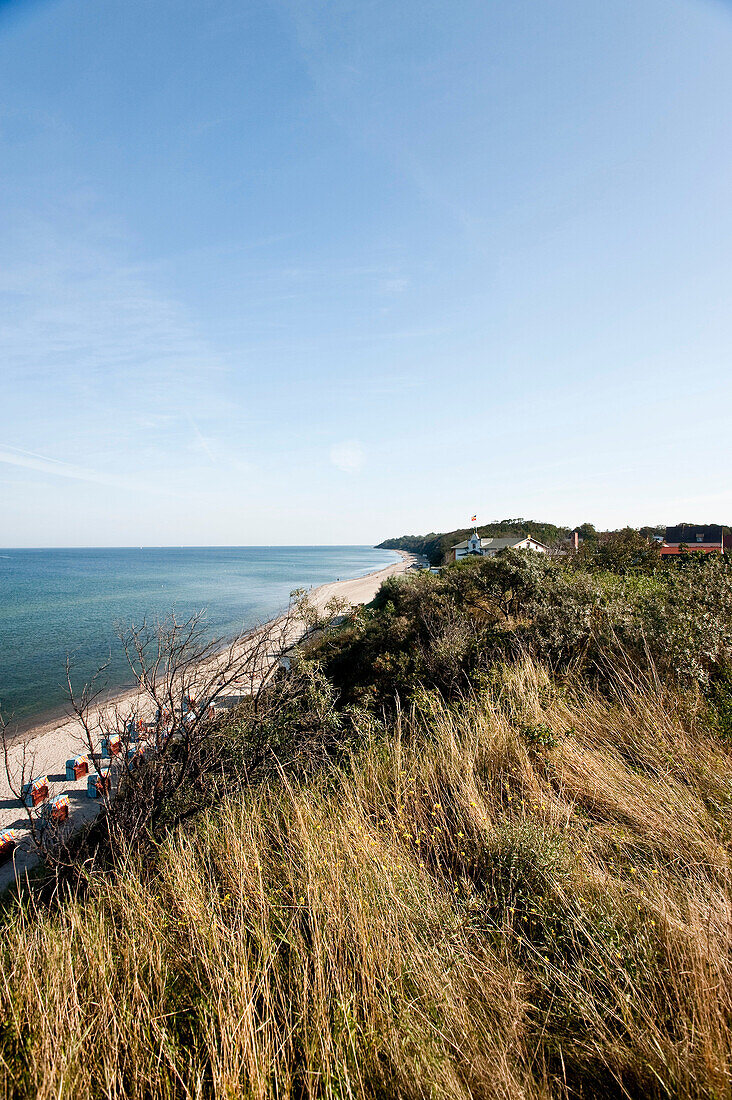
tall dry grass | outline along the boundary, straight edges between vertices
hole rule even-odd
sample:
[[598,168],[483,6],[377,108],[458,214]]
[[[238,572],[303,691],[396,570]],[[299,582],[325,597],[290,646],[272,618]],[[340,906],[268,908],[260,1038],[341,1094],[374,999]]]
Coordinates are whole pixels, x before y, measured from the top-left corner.
[[529,662],[495,677],[481,698],[450,709],[427,695],[414,712],[370,740],[348,765],[295,787],[285,776],[230,802],[189,832],[173,835],[145,862],[130,852],[113,874],[94,878],[84,896],[46,909],[28,900],[6,915],[0,1017],[4,1096],[55,1097],[506,1097],[724,1097],[730,1095],[730,840],[732,789],[729,757],[660,691],[627,683],[613,703],[580,684],[561,689]]

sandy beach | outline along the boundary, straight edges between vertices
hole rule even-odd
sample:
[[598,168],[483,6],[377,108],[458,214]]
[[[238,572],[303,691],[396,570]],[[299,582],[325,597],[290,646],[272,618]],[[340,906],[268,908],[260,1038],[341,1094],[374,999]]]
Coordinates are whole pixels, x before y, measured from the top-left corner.
[[[98,813],[99,803],[87,796],[87,776],[75,781],[67,781],[65,777],[65,763],[67,759],[87,751],[76,719],[64,717],[32,726],[16,736],[9,752],[10,771],[18,775],[24,750],[28,762],[26,770],[34,777],[48,775],[50,798],[63,794],[69,797],[71,817],[74,825],[81,825]],[[0,890],[4,889],[36,861],[27,836],[27,817],[12,792],[4,768],[0,768],[0,830],[12,830],[19,842],[13,858],[0,868]],[[352,606],[367,603],[373,599],[381,584],[388,576],[407,571],[414,557],[400,551],[402,560],[359,578],[326,583],[310,591],[308,595],[313,605],[320,610],[335,596]],[[98,712],[116,707],[121,711],[137,709],[139,695],[137,688],[109,695],[97,708]],[[297,627],[288,641],[293,645],[297,640]],[[247,634],[241,640],[242,647],[246,645]]]

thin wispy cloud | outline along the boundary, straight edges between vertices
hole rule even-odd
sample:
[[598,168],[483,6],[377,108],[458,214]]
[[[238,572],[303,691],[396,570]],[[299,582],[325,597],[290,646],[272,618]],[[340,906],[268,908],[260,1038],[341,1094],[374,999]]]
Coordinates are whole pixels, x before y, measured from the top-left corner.
[[217,460],[214,454],[209,440],[203,434],[193,417],[189,414],[188,419],[193,436],[193,443],[196,449],[205,453],[212,465],[216,464]]
[[[142,266],[120,262],[125,248],[105,234],[103,221],[89,215],[85,229],[76,236],[72,231],[78,219],[68,212],[52,224],[24,221],[4,239],[0,295],[13,308],[0,309],[0,404],[13,409],[13,440],[0,451],[0,461],[8,468],[32,470],[52,478],[155,494],[163,482],[169,492],[178,493],[187,472],[191,480],[204,457],[206,464],[214,462],[217,449],[209,427],[223,423],[237,403],[227,391],[229,368],[223,357],[207,344],[179,304],[161,294]],[[111,453],[117,456],[112,471],[97,457]],[[196,410],[196,424],[191,424],[190,409]]]
[[153,487],[115,475],[92,470],[50,457],[12,447],[0,443],[0,462],[8,465],[36,471],[56,477],[128,490],[138,491],[143,490],[150,491]]
[[63,372],[70,392],[78,392],[87,403],[96,399],[98,387],[106,401],[112,382],[152,413],[183,414],[193,400],[201,416],[215,403],[213,381],[228,374],[227,364],[197,333],[179,305],[156,292],[140,267],[121,263],[100,222],[90,218],[83,238],[73,234],[75,219],[70,217],[62,228],[39,223],[23,225],[4,248],[0,292],[12,296],[13,310],[6,310],[0,323],[0,343],[6,379],[31,379],[41,370]]

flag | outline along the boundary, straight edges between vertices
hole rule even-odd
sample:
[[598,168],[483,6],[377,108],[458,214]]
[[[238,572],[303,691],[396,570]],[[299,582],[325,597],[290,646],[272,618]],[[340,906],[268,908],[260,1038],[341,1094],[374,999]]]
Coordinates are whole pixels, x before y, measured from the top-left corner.
[[471,522],[476,522],[477,520],[477,515],[473,515],[471,518]]

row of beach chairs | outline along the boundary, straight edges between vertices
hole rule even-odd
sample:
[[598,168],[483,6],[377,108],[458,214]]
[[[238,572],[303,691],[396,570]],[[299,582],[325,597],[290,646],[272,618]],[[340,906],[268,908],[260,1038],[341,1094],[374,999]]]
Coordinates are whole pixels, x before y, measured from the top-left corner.
[[[69,795],[60,795],[50,800],[48,775],[41,775],[24,784],[21,793],[24,804],[31,809],[40,808],[40,826],[58,825],[68,820],[70,813]],[[147,722],[133,715],[125,723],[125,738],[128,742],[127,763],[129,768],[133,768],[144,756],[148,736],[171,724],[171,714],[166,710],[156,712],[155,721]],[[112,790],[109,769],[101,775],[91,770],[89,758],[84,755],[78,755],[67,760],[65,766],[66,781],[73,782],[87,776],[87,797],[97,799]],[[122,753],[124,747],[122,735],[112,734],[101,741],[101,754],[111,762]],[[5,862],[14,852],[18,842],[17,838],[11,830],[0,831],[0,863]],[[195,701],[187,695],[182,699],[181,716],[182,722],[190,722],[195,716]],[[209,706],[207,716],[212,717],[215,709]]]
[[[95,799],[110,788],[110,778],[108,773],[101,775],[95,772],[90,772],[88,759],[82,755],[66,761],[66,780],[77,780],[87,774],[87,794],[89,798]],[[27,782],[23,787],[21,793],[25,806],[33,809],[47,802],[50,794],[48,776],[44,775]],[[50,801],[49,805],[54,806],[65,798],[68,804],[68,797],[62,795]]]

